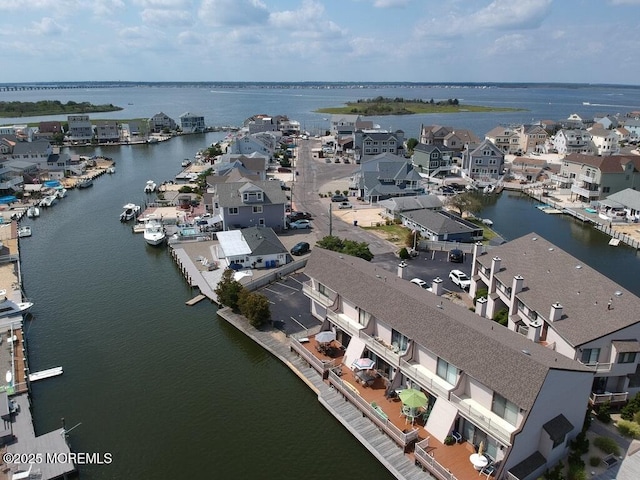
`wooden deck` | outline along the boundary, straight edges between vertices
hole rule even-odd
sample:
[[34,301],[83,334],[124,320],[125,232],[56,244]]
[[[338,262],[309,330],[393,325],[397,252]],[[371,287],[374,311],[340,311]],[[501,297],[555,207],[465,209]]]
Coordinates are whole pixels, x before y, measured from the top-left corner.
[[[339,370],[341,380],[346,382],[369,404],[375,404],[397,428],[404,431],[415,427],[418,431],[418,442],[429,438],[427,453],[452,474],[454,479],[463,480],[479,480],[479,473],[472,465],[469,458],[474,451],[474,446],[466,442],[447,446],[435,439],[425,428],[423,420],[418,420],[411,424],[402,414],[402,404],[398,398],[386,398],[386,394],[388,380],[382,376],[378,377],[371,386],[367,387],[357,381],[353,371],[342,363],[344,356],[329,357],[317,351],[317,343],[314,338],[310,337],[308,342],[304,343],[304,347],[316,357],[325,361],[332,360],[334,364],[338,366],[335,370]],[[402,455],[408,459],[415,465],[415,456],[412,449]],[[361,420],[371,422],[360,413]],[[340,396],[343,403],[347,403],[342,396]],[[319,376],[317,372],[311,369],[315,375]],[[397,450],[397,444],[391,443]],[[357,408],[350,403],[353,408]]]

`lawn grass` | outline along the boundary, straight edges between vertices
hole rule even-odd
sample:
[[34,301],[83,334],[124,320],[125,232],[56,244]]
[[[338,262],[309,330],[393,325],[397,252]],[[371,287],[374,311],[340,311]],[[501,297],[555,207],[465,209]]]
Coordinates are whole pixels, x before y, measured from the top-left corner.
[[388,241],[397,245],[400,247],[405,246],[405,240],[410,231],[408,228],[398,224],[394,224],[386,225],[382,220],[379,226],[362,226],[363,229],[376,232]]

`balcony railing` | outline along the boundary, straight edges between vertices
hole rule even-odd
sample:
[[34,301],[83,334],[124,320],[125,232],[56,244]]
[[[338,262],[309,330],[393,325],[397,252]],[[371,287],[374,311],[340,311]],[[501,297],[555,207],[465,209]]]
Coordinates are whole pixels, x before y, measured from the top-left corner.
[[428,438],[416,444],[415,449],[415,459],[439,480],[457,480],[455,476],[447,469],[437,462],[433,456],[429,455],[425,449],[428,447],[429,438]]
[[551,175],[550,177],[551,181],[556,182],[563,184],[569,184],[573,183],[574,179],[567,176],[559,175]]
[[598,190],[588,190],[584,188],[576,186],[577,185],[572,185],[571,190],[571,192],[587,198],[595,198],[600,196],[600,194]]
[[328,361],[322,360],[313,355],[313,353],[306,349],[293,335],[290,339],[290,348],[298,354],[302,358],[315,370],[322,375],[328,370],[335,367],[335,360]]
[[607,392],[602,394],[591,393],[590,399],[591,405],[599,405],[603,404],[607,402],[614,403],[622,403],[628,401],[628,392],[624,392],[616,393]]
[[312,299],[323,306],[323,307],[327,307],[333,304],[336,298],[332,298],[321,293],[317,290],[313,289],[311,281],[306,281],[308,282],[303,282],[302,291],[305,295]]
[[464,400],[452,393],[450,397],[450,402],[456,405],[460,414],[467,418],[493,436],[499,440],[509,444],[511,443],[511,432],[494,420],[479,410],[464,402]]
[[377,427],[381,429],[395,442],[400,446],[404,448],[418,439],[418,429],[413,429],[406,433],[401,430],[392,423],[388,418],[384,418],[379,411],[374,408],[365,400],[360,395],[356,388],[344,381],[337,375],[333,371],[329,371],[328,379],[330,384],[372,421]]
[[583,174],[579,174],[578,178],[580,179],[578,180],[591,184],[597,184],[597,181],[595,177],[588,175]]
[[420,385],[438,397],[448,399],[449,397],[449,391],[437,382],[434,378],[429,376],[416,365],[410,363],[404,360],[400,360],[400,364],[401,370],[404,375]]
[[613,364],[611,363],[599,363],[597,362],[589,363],[579,362],[589,367],[594,368],[596,372],[607,372],[611,371]]
[[339,313],[333,311],[328,309],[326,313],[327,317],[332,322],[347,333],[352,336],[359,336],[359,332],[363,327],[363,326],[346,318]]
[[390,365],[396,367],[399,363],[400,357],[398,353],[394,352],[393,347],[386,344],[381,341],[374,338],[364,332],[365,331],[359,330],[359,338],[365,341],[367,348],[378,356],[382,358]]

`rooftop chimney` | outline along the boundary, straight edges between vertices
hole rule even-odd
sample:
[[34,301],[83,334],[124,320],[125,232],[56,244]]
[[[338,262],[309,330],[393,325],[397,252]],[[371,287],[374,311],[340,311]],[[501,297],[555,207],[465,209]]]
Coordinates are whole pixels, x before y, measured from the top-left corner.
[[501,258],[497,257],[497,256],[492,259],[492,274],[494,275],[500,271]]
[[524,278],[520,275],[515,275],[514,278],[512,285],[512,294],[517,294],[523,290],[524,286]]
[[440,296],[444,293],[443,285],[443,281],[440,277],[436,277],[432,282],[432,290],[435,295]]
[[552,322],[560,320],[562,316],[563,307],[562,306],[559,302],[555,302],[555,303],[551,305],[550,315],[549,316],[549,320]]
[[480,297],[476,302],[475,309],[475,313],[482,317],[486,316],[487,305],[488,301],[486,297]]

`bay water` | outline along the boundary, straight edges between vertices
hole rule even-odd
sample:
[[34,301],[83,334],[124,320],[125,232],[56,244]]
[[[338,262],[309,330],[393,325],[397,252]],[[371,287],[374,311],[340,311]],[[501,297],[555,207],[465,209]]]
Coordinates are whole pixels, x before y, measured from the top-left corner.
[[[72,191],[53,208],[43,211],[40,218],[22,220],[33,227],[33,237],[20,239],[24,288],[33,305],[34,319],[26,323],[31,371],[62,365],[63,376],[33,384],[32,401],[35,426],[40,434],[59,427],[64,417],[74,451],[113,454],[112,464],[79,466],[83,478],[319,478],[337,474],[354,478],[392,478],[388,473],[317,401],[311,391],[282,364],[216,316],[216,307],[206,301],[189,308],[183,303],[196,294],[187,285],[165,249],[152,248],[118,220],[124,203],[144,203],[143,187],[148,178],[160,182],[171,179],[180,169],[181,160],[225,136],[223,132],[179,137],[159,144],[70,150],[74,153],[105,155],[116,160],[116,174],[99,177],[91,188]],[[125,105],[124,112],[91,115],[96,118],[145,118],[162,111],[175,118],[187,111],[204,114],[207,125],[237,125],[255,113],[285,114],[312,130],[328,128],[327,116],[313,110],[363,96],[402,96],[406,98],[469,98],[476,103],[529,108],[528,112],[378,118],[378,123],[404,129],[407,137],[418,137],[420,123],[452,125],[471,129],[481,136],[496,124],[527,121],[534,115],[539,118],[563,118],[583,108],[582,101],[630,109],[640,104],[640,96],[635,89],[606,90],[599,88],[481,89],[410,88],[322,89],[315,88],[283,89],[245,88],[216,90],[205,88],[120,87],[1,93],[27,101],[54,99]],[[535,231],[638,294],[638,258],[634,249],[606,245],[609,238],[575,220],[541,213],[526,197],[506,192],[487,201],[482,216],[493,219],[495,228],[508,239]]]

